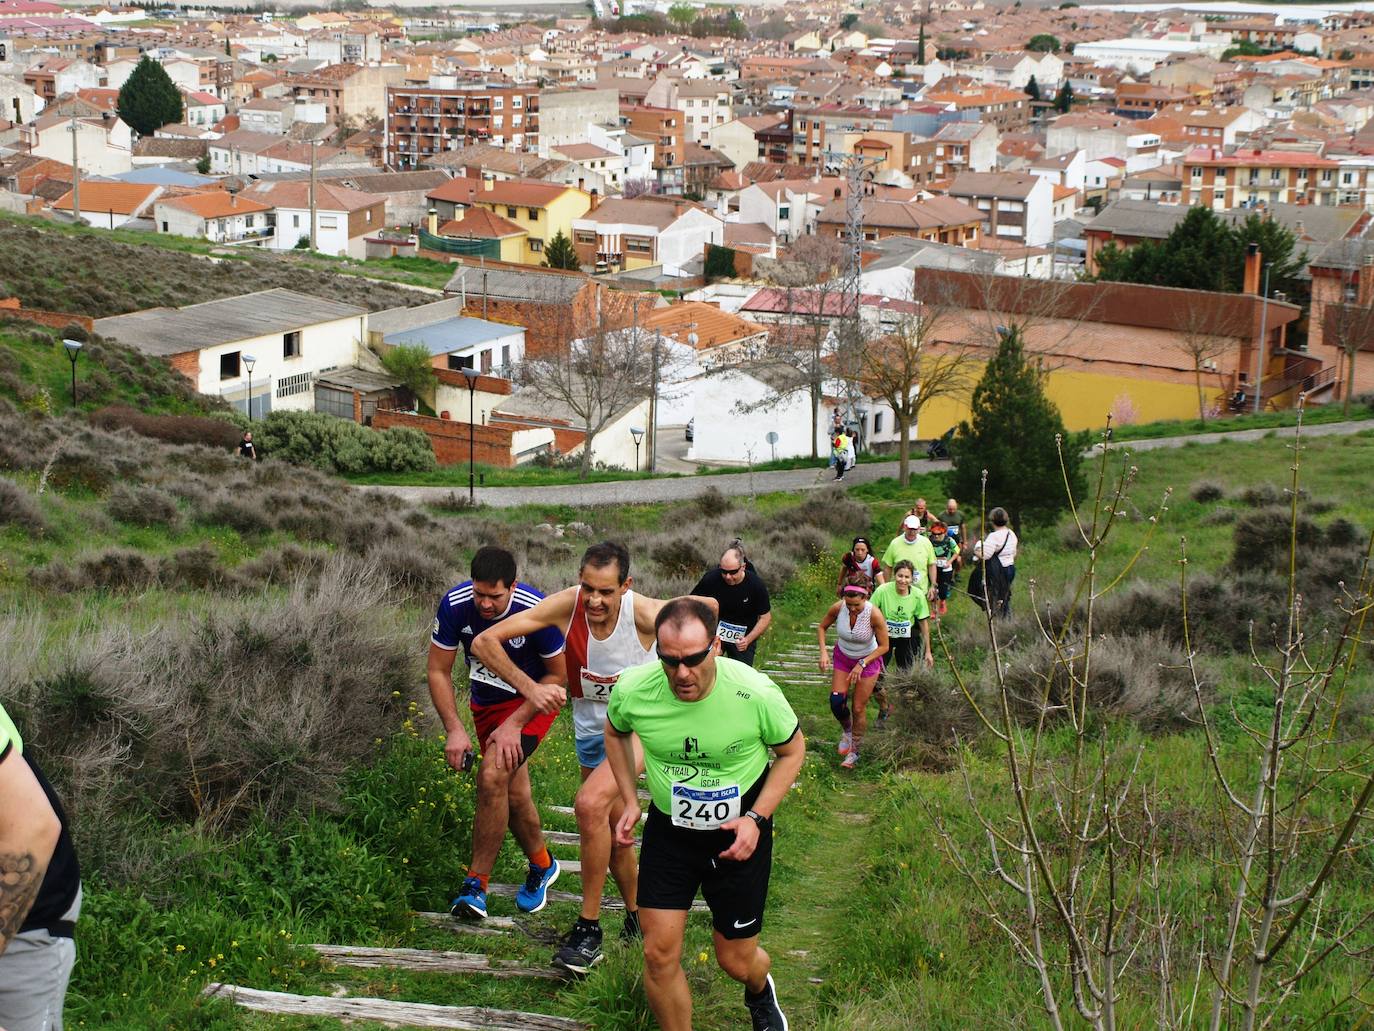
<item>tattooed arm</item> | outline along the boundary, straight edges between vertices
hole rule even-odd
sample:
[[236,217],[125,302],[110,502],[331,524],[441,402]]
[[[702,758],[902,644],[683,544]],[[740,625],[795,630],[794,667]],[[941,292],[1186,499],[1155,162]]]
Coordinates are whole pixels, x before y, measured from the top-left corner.
[[60,823],[31,769],[17,749],[11,747],[0,764],[0,954],[19,930],[37,896],[61,831]]

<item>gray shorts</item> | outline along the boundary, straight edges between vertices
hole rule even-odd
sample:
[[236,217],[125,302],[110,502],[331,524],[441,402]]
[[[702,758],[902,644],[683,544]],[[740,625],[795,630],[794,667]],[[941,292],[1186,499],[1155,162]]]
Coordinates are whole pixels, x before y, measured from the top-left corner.
[[[75,959],[75,944],[73,938],[53,936],[43,929],[18,934],[0,956],[0,1027],[8,1031],[62,1031],[64,1002]],[[80,899],[79,895],[71,910],[79,913]]]

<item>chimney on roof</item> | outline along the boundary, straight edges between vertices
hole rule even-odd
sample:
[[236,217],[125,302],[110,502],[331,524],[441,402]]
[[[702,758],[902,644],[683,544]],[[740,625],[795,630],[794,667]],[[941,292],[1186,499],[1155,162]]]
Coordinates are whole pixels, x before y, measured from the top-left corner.
[[433,236],[437,236],[438,224],[438,217],[437,208],[432,206],[428,209],[427,220],[427,232]]
[[483,189],[489,191],[494,189],[495,178],[494,174],[484,172],[482,176],[483,185]]
[[599,206],[601,199],[598,188],[593,187],[590,192],[590,205],[587,213],[595,212]]
[[1260,291],[1260,280],[1262,268],[1262,256],[1257,243],[1249,243],[1247,247],[1244,265],[1242,292],[1249,295],[1258,295]]

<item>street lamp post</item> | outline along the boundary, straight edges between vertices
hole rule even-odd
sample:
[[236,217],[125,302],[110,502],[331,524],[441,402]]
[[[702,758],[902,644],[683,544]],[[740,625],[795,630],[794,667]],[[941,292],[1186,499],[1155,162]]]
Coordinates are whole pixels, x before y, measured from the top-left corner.
[[640,467],[639,462],[639,451],[642,440],[645,434],[645,429],[637,427],[631,427],[629,431],[634,441],[636,449],[635,471],[638,472]]
[[71,364],[71,403],[74,408],[77,402],[76,379],[76,365],[79,354],[83,346],[82,342],[74,339],[64,339],[63,344]]
[[475,423],[475,381],[480,374],[478,369],[474,367],[462,367],[461,371],[465,378],[469,392],[470,407],[469,412],[469,504],[475,506],[475,479],[474,475],[475,465],[474,429]]
[[253,421],[252,404],[252,373],[257,359],[253,355],[242,355],[242,362],[247,372],[247,397],[246,401],[248,418],[251,423]]

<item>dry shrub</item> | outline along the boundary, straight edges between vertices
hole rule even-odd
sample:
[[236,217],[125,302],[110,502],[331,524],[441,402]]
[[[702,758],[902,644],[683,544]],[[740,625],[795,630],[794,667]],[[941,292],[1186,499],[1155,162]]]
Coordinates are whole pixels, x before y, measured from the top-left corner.
[[236,447],[241,435],[237,427],[229,420],[208,417],[175,415],[152,415],[127,406],[115,405],[96,410],[89,417],[91,423],[107,430],[128,429],[142,436],[174,444],[192,444],[227,450]]
[[47,529],[47,523],[36,497],[15,481],[6,477],[0,477],[0,525],[13,525],[34,534],[41,534]]
[[1222,499],[1225,495],[1224,487],[1216,482],[1203,480],[1193,484],[1190,489],[1190,495],[1194,501],[1201,503],[1211,503]]
[[707,569],[708,561],[702,549],[696,541],[677,536],[672,536],[665,540],[659,540],[650,547],[650,556],[662,575],[669,577],[698,577]]
[[[941,670],[938,666],[929,670],[919,666],[907,673],[890,669],[881,680],[892,704],[892,714],[887,724],[887,733],[875,733],[872,723],[864,744],[866,759],[870,753],[882,760],[929,770],[945,771],[952,768],[957,740],[971,741],[981,731],[981,724],[946,670]],[[937,655],[940,647],[934,644]]]
[[197,546],[178,550],[170,556],[163,558],[158,569],[158,579],[163,586],[187,589],[204,589],[223,586],[229,579],[227,572],[221,565],[215,551],[206,543]]
[[[1337,549],[1346,549],[1353,548],[1363,543],[1364,537],[1359,527],[1348,519],[1338,517],[1327,526],[1325,536],[1325,543],[1328,548]],[[1355,568],[1352,562],[1352,569]]]
[[241,492],[221,490],[208,496],[206,504],[197,512],[197,520],[202,523],[226,526],[246,535],[267,533],[275,527],[272,516],[265,510],[260,499]]
[[1204,514],[1200,521],[1201,525],[1207,526],[1226,525],[1233,524],[1237,518],[1237,513],[1233,508],[1218,507]]
[[113,489],[105,505],[106,512],[116,520],[138,526],[162,526],[174,528],[181,522],[181,514],[175,499],[171,494],[156,487],[133,484],[120,484]]
[[1246,515],[1235,524],[1232,567],[1238,570],[1257,567],[1268,568],[1286,568],[1288,563],[1290,536],[1295,527],[1300,561],[1304,553],[1323,544],[1323,532],[1311,518],[1300,512],[1295,523],[1287,507],[1271,506]]
[[709,486],[693,499],[692,505],[701,516],[710,519],[716,518],[734,509],[734,501],[714,486]]
[[1284,492],[1275,485],[1268,483],[1263,483],[1244,488],[1237,497],[1245,504],[1257,508],[1261,508],[1279,504],[1284,501]]
[[787,521],[814,526],[832,536],[849,535],[872,524],[867,507],[840,490],[828,489],[809,492],[803,502],[795,508],[788,510],[785,517]]
[[[1149,730],[1188,727],[1196,714],[1196,703],[1183,652],[1160,633],[1109,635],[1093,641],[1090,656],[1085,656],[1082,641],[1071,641],[1058,652],[1042,638],[1003,652],[1004,682],[1018,718],[1029,725],[1040,717],[1042,704],[1048,704],[1051,721],[1063,717],[1072,692],[1079,690],[1071,674],[1081,677],[1088,670],[1088,705],[1092,711],[1130,720]],[[981,671],[981,690],[989,696],[996,687],[994,659],[989,655]]]
[[157,570],[143,553],[129,549],[111,548],[79,558],[73,566],[59,561],[29,571],[29,582],[39,588],[60,592],[70,592],[84,590],[135,591],[147,589],[157,583]]
[[0,660],[0,699],[23,723],[37,750],[52,760],[80,831],[121,811],[136,809],[223,824],[255,812],[272,822],[291,812],[333,803],[342,772],[371,755],[374,740],[395,728],[406,703],[391,697],[416,683],[422,671],[413,633],[379,618],[375,602],[387,583],[371,564],[337,561],[314,584],[297,580],[285,594],[218,603],[203,613],[163,619],[152,631],[136,633],[107,620],[89,618],[90,632],[48,640],[38,619],[0,615],[0,636],[12,643]]
[[430,549],[417,546],[413,541],[384,541],[368,551],[368,559],[391,590],[406,596],[431,600],[452,583],[453,573],[448,563]]
[[1082,532],[1074,522],[1070,521],[1059,526],[1058,531],[1059,544],[1065,551],[1081,551],[1086,550],[1087,546]]
[[287,544],[280,547],[265,550],[252,559],[240,565],[235,571],[239,580],[246,585],[274,586],[292,582],[306,582],[319,574],[329,557],[326,553],[302,548],[294,544]]

